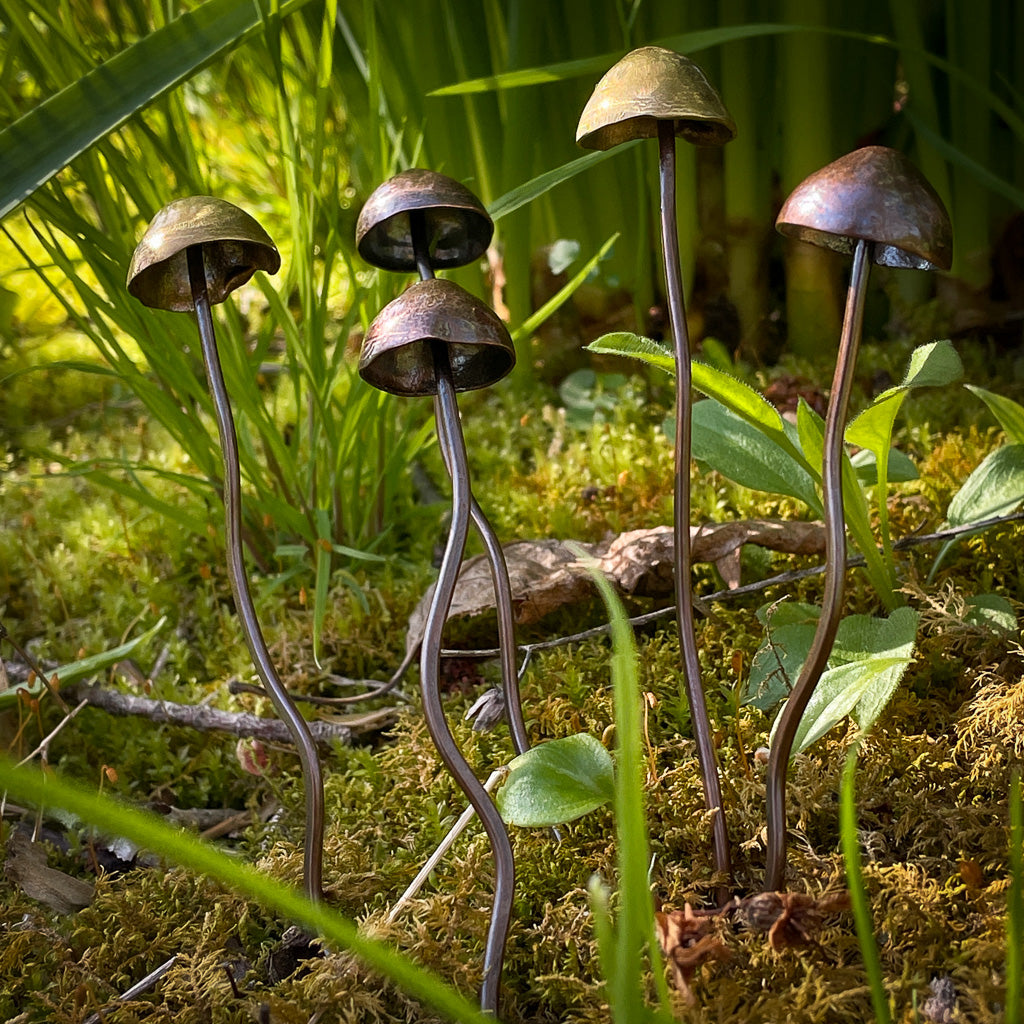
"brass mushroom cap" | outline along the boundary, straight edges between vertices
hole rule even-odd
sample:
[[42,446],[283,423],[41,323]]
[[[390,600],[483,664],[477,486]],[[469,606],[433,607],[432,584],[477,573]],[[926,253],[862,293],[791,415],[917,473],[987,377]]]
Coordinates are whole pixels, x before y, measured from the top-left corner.
[[361,210],[356,229],[357,248],[363,259],[370,264],[392,271],[411,272],[416,270],[409,211],[420,210],[424,218],[431,264],[436,270],[467,265],[484,253],[493,235],[493,222],[480,201],[469,189],[454,179],[426,169],[413,169],[396,174],[373,192]]
[[432,395],[438,392],[432,343],[440,342],[448,348],[455,391],[466,391],[487,387],[504,377],[515,365],[515,350],[507,328],[492,310],[452,281],[441,279],[428,279],[415,283],[383,309],[374,320],[364,338],[358,371],[364,380],[381,390],[404,396]]
[[686,57],[664,47],[646,46],[630,52],[609,70],[597,84],[581,115],[576,136],[577,143],[585,148],[605,150],[634,139],[658,137],[658,121],[675,121],[675,134],[696,145],[722,145],[736,136],[736,127],[720,98],[699,67]]
[[869,146],[851,152],[807,177],[789,196],[779,214],[775,225],[782,234],[847,254],[852,253],[859,239],[873,242],[872,259],[876,264],[909,269],[950,269],[952,254],[952,231],[949,217],[941,200],[920,171],[900,152],[883,146]]
[[194,245],[203,245],[207,288],[211,304],[220,303],[234,290],[247,282],[257,269],[275,274],[281,263],[280,254],[263,228],[248,214],[231,203],[210,196],[193,196],[173,201],[158,212],[146,230],[133,255],[127,277],[127,290],[147,306],[174,311],[191,311],[194,307],[185,250]]

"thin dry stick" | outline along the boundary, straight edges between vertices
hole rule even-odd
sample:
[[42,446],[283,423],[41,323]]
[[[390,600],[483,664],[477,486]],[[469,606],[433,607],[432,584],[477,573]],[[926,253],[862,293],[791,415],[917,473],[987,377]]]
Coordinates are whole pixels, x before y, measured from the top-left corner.
[[[414,897],[430,874],[445,855],[476,814],[475,808],[471,804],[466,809],[391,910],[387,919],[388,925],[394,921],[405,904]],[[501,767],[492,772],[483,787],[486,792],[491,793],[498,782],[508,774],[507,767]]]

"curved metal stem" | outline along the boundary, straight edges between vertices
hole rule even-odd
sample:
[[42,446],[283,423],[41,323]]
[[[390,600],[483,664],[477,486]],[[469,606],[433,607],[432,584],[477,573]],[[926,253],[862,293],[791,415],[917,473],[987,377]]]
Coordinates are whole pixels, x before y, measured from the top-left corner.
[[729,881],[718,887],[719,902],[728,901],[731,867],[727,826],[722,802],[717,760],[701,678],[695,633],[691,583],[690,519],[691,381],[689,338],[684,306],[676,216],[674,121],[659,121],[660,177],[662,236],[666,278],[668,308],[675,348],[676,372],[675,470],[674,481],[675,593],[679,636],[685,682],[707,809],[716,812],[711,825],[717,871]]
[[227,567],[242,630],[254,664],[279,716],[289,729],[297,749],[301,765],[305,795],[306,829],[304,848],[304,890],[313,901],[321,899],[324,820],[323,780],[320,760],[308,725],[295,706],[278,676],[262,634],[248,585],[241,540],[241,491],[238,449],[232,412],[219,360],[207,287],[202,245],[187,248],[187,263],[206,372],[215,410],[223,456]]
[[[473,523],[484,543],[495,591],[504,698],[513,745],[517,755],[525,752],[530,746],[523,716],[516,659],[516,643],[511,588],[507,567],[500,541],[475,498],[470,492],[470,512]],[[413,210],[409,213],[411,238],[418,272],[422,280],[433,279],[435,275],[429,253],[429,240],[426,236],[425,221],[422,210]],[[435,410],[440,446],[449,475],[454,476],[449,453],[454,441],[446,435],[445,419]]]
[[[499,648],[504,698],[513,746],[518,755],[531,748],[523,716],[516,659],[517,651],[511,586],[503,550],[497,535],[472,493],[470,499],[470,511],[472,522],[484,542],[495,593],[498,622]],[[442,420],[438,417],[439,439],[449,476],[453,472],[447,455],[452,441],[445,436]]]
[[795,736],[806,706],[825,668],[834,643],[842,609],[846,554],[846,541],[842,483],[843,441],[854,367],[861,334],[871,243],[860,240],[855,248],[843,327],[825,424],[822,474],[824,515],[826,534],[826,568],[822,609],[809,653],[781,713],[771,747],[767,771],[767,862],[764,887],[766,891],[779,891],[785,884],[786,849],[786,777]]
[[440,659],[443,631],[454,592],[467,535],[472,501],[467,460],[447,350],[443,344],[436,342],[433,346],[437,387],[435,406],[440,439],[447,448],[446,461],[450,467],[453,486],[453,515],[447,543],[424,630],[421,652],[421,684],[425,719],[434,744],[448,769],[484,824],[495,857],[495,882],[494,901],[486,944],[480,1000],[483,1010],[496,1014],[505,946],[511,916],[515,882],[514,858],[510,840],[501,817],[487,792],[473,773],[454,740],[445,717],[439,691]]

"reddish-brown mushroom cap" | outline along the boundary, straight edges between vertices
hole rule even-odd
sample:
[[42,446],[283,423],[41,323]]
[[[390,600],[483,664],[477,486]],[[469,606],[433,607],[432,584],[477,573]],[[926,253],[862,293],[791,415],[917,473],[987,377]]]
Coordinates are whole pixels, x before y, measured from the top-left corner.
[[806,178],[789,196],[778,215],[776,226],[785,235],[850,255],[859,239],[873,242],[871,260],[880,265],[904,268],[949,270],[952,257],[952,232],[949,216],[942,202],[922,173],[900,152],[887,147],[869,146],[849,153]]
[[404,396],[434,395],[438,390],[433,345],[438,342],[447,347],[455,391],[466,391],[487,387],[507,375],[516,363],[514,346],[506,326],[491,309],[453,282],[442,279],[428,279],[415,283],[380,312],[371,325],[364,340],[359,365],[359,373],[367,382],[381,390]]
[[221,302],[234,290],[247,282],[257,269],[273,274],[280,268],[281,257],[267,233],[249,214],[229,202],[209,196],[192,196],[173,201],[159,211],[146,230],[133,255],[127,277],[127,290],[147,306],[174,311],[191,311],[194,307],[185,251],[192,245],[203,246],[207,290],[212,305]]
[[700,68],[688,58],[663,47],[647,46],[630,52],[608,71],[597,84],[581,115],[576,136],[576,142],[585,148],[604,150],[634,139],[657,137],[659,121],[675,121],[675,134],[697,145],[722,145],[736,136],[736,127],[721,99]]
[[423,218],[431,265],[435,270],[463,266],[480,257],[486,250],[493,235],[493,222],[478,198],[459,181],[426,169],[413,169],[396,174],[373,192],[360,212],[356,230],[357,249],[365,261],[382,269],[412,273],[417,267],[409,213],[419,211]]

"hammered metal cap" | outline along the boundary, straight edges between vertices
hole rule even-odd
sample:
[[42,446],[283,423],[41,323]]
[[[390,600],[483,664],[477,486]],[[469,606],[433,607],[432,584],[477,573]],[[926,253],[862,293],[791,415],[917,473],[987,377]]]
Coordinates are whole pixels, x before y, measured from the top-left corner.
[[356,229],[357,248],[363,259],[370,264],[392,271],[413,272],[416,268],[409,211],[419,210],[423,214],[431,262],[433,269],[453,268],[471,263],[485,252],[493,236],[494,224],[479,199],[461,183],[444,175],[425,169],[413,169],[398,173],[376,189],[361,210]]
[[509,373],[515,362],[515,350],[507,328],[492,310],[453,282],[443,279],[427,279],[413,284],[401,295],[386,306],[373,321],[364,339],[358,370],[363,379],[378,389],[402,396],[434,395],[437,390],[432,341],[447,345],[456,392],[480,389],[495,383]]
[[879,265],[912,269],[949,270],[952,258],[952,228],[944,204],[920,171],[900,152],[887,147],[868,146],[849,153],[806,178],[790,195],[779,214],[775,225],[782,234],[850,255],[859,239],[874,242],[871,259]]
[[210,196],[193,196],[173,201],[159,211],[146,230],[133,255],[127,277],[127,290],[147,306],[174,311],[191,311],[194,307],[185,250],[192,245],[203,245],[207,287],[211,304],[220,303],[234,290],[247,282],[257,269],[273,274],[281,267],[280,254],[269,236],[251,216],[231,203]]
[[699,67],[686,57],[664,47],[646,46],[630,52],[608,71],[596,86],[581,115],[576,136],[577,143],[585,148],[605,150],[634,139],[657,137],[659,121],[675,121],[675,134],[696,145],[722,145],[736,136],[736,127],[718,94]]

